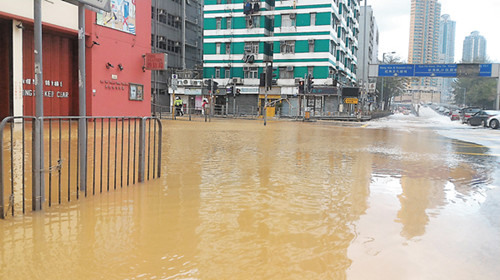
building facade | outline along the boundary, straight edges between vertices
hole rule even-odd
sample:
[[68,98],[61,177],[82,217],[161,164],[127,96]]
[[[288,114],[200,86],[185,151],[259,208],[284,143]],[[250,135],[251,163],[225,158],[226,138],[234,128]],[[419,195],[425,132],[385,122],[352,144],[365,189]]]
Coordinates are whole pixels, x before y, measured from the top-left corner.
[[[368,81],[368,64],[379,64],[378,57],[379,33],[373,10],[371,6],[361,6],[359,22],[360,29],[359,40],[358,63],[358,71],[357,71],[359,83],[364,89],[367,85]],[[374,102],[373,96],[369,96],[369,101]]]
[[[408,59],[408,63],[413,64],[424,64],[439,63],[439,35],[440,27],[441,5],[437,0],[411,0],[411,12],[410,33]],[[438,86],[438,80],[434,78],[424,78],[420,79],[415,79],[412,81],[410,90],[425,90],[430,89],[435,90]]]
[[[338,86],[348,86],[357,85],[357,67],[359,23],[360,8],[358,0],[309,0],[283,1],[265,0],[259,1],[251,0],[206,0],[204,8],[204,79],[213,79],[219,83],[219,95],[223,95],[228,87],[234,84],[241,94],[233,98],[225,98],[230,111],[234,108],[246,112],[261,110],[266,93],[270,102],[286,100],[286,105],[279,107],[281,115],[301,115],[306,109],[315,114],[326,114],[338,111],[339,103],[339,95]],[[259,86],[261,74],[265,72],[266,66],[271,64],[275,69],[277,84],[269,91]],[[298,88],[299,81],[304,79],[309,75],[314,78],[314,88],[310,94],[300,94]],[[224,103],[224,97],[220,97],[219,102]]]
[[151,85],[152,89],[153,103],[162,106],[169,106],[171,89],[169,89],[172,74],[177,74],[180,78],[189,80],[189,84],[185,84],[186,88],[192,86],[197,95],[201,95],[201,87],[191,81],[201,81],[203,64],[202,61],[202,52],[203,44],[202,40],[203,32],[203,19],[202,15],[203,9],[203,1],[199,0],[152,0],[151,15],[151,44],[152,52],[157,53],[166,53],[168,56],[168,70],[153,71]]
[[478,31],[473,31],[470,35],[465,38],[463,44],[463,50],[462,61],[471,63],[472,62],[484,62],[486,59],[486,39],[480,35]]
[[[143,54],[151,52],[149,41],[151,32],[150,17],[151,0],[139,1],[124,0],[119,5],[113,1],[113,13],[98,13],[87,10],[85,19],[86,31],[86,96],[87,116],[151,116],[150,95],[143,92],[150,92],[151,73],[143,70],[144,63]],[[45,116],[74,116],[79,114],[78,57],[78,6],[59,0],[41,1],[43,29],[43,99]],[[33,14],[34,4],[33,0],[20,0],[16,1],[0,0],[0,61],[0,105],[0,118],[7,116],[35,116],[34,49],[34,25]]]
[[[444,64],[455,63],[455,38],[456,22],[451,19],[450,15],[444,14],[446,15],[442,15],[440,23],[439,46],[439,62]],[[452,86],[451,88],[452,79],[448,78],[443,78],[441,81],[441,103],[447,103],[451,100],[452,94],[451,95]]]

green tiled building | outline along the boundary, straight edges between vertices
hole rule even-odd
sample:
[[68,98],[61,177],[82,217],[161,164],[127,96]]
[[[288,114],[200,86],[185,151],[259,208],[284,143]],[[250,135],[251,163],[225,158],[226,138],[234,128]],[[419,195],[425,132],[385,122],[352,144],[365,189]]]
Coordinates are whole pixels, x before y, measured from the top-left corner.
[[[277,85],[267,92],[270,99],[286,98],[291,106],[282,106],[281,114],[295,115],[300,114],[308,107],[316,114],[325,114],[338,111],[338,98],[336,89],[339,85],[351,86],[356,84],[357,55],[359,26],[358,22],[360,7],[359,0],[205,0],[204,13],[204,78],[214,78],[222,88],[235,84],[242,94],[236,98],[240,103],[240,109],[253,104],[259,107],[265,88],[259,86],[259,77],[265,70],[265,66],[270,63],[277,68]],[[307,96],[300,96],[297,85],[300,79],[304,79],[309,73],[314,77],[314,91]],[[228,102],[234,102],[235,99],[227,98]],[[228,104],[230,109],[235,106]]]

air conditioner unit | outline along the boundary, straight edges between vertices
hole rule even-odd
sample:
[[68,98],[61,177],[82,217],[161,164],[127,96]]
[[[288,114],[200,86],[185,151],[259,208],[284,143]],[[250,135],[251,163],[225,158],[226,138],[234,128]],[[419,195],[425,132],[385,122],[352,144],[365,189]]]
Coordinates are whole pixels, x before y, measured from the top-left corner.
[[176,21],[180,21],[180,17],[178,16],[176,16],[174,20]]
[[163,41],[165,41],[165,37],[161,36],[157,39],[162,42]]
[[287,66],[286,69],[286,71],[293,71],[294,70],[294,66]]
[[243,82],[241,78],[240,77],[236,77],[232,79],[232,82],[234,85],[243,84]]
[[314,44],[315,40],[313,39],[309,39],[308,42],[310,45]]
[[289,15],[290,19],[295,19],[296,18],[296,14],[291,14]]
[[175,46],[180,46],[180,42],[175,42]]
[[252,48],[251,46],[245,46],[244,48],[245,52],[251,52]]
[[246,63],[250,63],[250,64],[254,63],[255,59],[255,56],[252,54],[248,54],[250,55],[245,55],[244,60]]
[[181,79],[179,80],[178,81],[178,85],[187,86],[191,85],[191,80],[187,79]]

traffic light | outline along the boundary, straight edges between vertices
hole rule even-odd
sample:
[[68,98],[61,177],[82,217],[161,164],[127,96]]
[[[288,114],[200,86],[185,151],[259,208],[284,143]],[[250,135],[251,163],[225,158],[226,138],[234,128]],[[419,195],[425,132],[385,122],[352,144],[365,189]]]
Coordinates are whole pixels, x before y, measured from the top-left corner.
[[218,88],[218,82],[214,81],[213,82],[213,89],[214,93],[217,92]]
[[235,92],[236,95],[240,95],[241,91],[238,87]]
[[211,79],[208,79],[204,81],[204,83],[208,91],[212,90],[211,89],[212,81]]
[[303,80],[301,80],[300,82],[299,80],[298,90],[299,94],[304,94],[304,90],[305,84]]
[[307,92],[310,93],[311,93],[312,89],[314,86],[313,87],[314,81],[314,77],[310,74],[308,74],[307,81]]
[[261,87],[265,87],[266,79],[266,74],[264,73],[260,73],[260,77],[259,86]]
[[266,76],[267,88],[269,91],[272,87],[272,85],[276,85],[277,83],[277,79],[276,81],[277,75],[278,77],[276,70],[277,72],[278,68],[271,65],[268,65],[266,68]]

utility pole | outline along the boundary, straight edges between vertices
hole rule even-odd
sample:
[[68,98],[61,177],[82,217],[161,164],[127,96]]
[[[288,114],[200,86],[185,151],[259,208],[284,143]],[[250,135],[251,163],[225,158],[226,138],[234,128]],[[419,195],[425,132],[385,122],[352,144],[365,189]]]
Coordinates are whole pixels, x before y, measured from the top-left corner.
[[86,69],[85,30],[85,8],[84,4],[80,3],[78,5],[78,25],[79,30],[78,39],[78,44],[79,78],[79,116],[80,116],[78,128],[78,149],[80,154],[79,161],[80,159],[79,170],[80,174],[79,181],[81,191],[86,191],[87,175],[86,173],[87,169],[86,162],[87,164],[87,145],[86,114]]
[[467,89],[465,87],[464,89],[464,96],[463,94],[464,98],[463,99],[464,107],[466,107],[466,93]]
[[268,125],[267,124],[267,99],[268,83],[268,75],[271,75],[271,73],[268,73],[269,71],[268,63],[266,63],[265,76],[265,94],[264,111],[263,109],[264,115],[264,126]]
[[34,0],[34,29],[35,61],[35,86],[36,108],[36,119],[34,125],[34,131],[33,148],[34,152],[32,162],[33,160],[33,170],[32,203],[32,210],[36,211],[41,210],[43,205],[45,192],[43,171],[44,167],[44,153],[43,120],[40,118],[43,118],[43,80],[42,31],[42,21],[41,0]]
[[212,74],[212,77],[210,85],[210,96],[209,105],[210,110],[209,115],[209,122],[211,122],[212,115],[213,111],[213,100],[214,80],[213,81],[214,77]]

